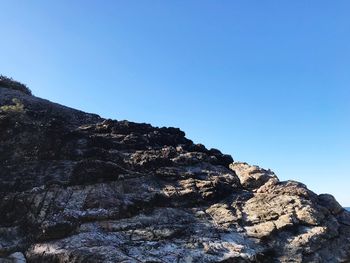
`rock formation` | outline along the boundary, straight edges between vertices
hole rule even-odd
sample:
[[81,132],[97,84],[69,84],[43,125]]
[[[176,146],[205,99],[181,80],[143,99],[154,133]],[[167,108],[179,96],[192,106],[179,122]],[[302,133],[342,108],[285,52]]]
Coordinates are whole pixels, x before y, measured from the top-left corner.
[[82,112],[35,97],[29,92],[2,85],[0,80],[0,262],[214,262],[350,262],[350,213],[344,210],[332,196],[326,194],[318,195],[307,189],[305,185],[292,181],[281,182],[272,171],[233,161],[231,157],[215,149],[208,149],[187,139],[182,131],[176,128],[159,128],[146,124],[104,119],[96,115]]

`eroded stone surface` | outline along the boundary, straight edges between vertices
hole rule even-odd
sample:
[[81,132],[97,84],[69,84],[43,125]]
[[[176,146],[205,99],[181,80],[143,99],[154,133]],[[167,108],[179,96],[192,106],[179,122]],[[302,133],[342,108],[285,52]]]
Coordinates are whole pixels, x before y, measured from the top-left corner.
[[210,150],[186,138],[184,132],[175,128],[156,128],[151,125],[105,119],[43,100],[15,90],[0,88],[0,106],[15,106],[0,108],[0,262],[197,262],[350,262],[350,215],[329,195],[317,195],[307,189],[305,185],[292,181],[280,182],[273,172],[243,163],[233,162],[232,158],[215,149]]

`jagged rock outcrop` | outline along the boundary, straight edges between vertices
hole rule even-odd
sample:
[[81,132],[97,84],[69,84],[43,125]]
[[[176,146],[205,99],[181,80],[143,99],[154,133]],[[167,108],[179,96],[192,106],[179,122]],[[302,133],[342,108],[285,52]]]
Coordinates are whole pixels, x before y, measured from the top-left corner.
[[29,93],[7,87],[0,87],[0,262],[225,262],[350,262],[350,215],[329,195],[318,195],[307,189],[305,185],[292,181],[280,182],[273,172],[243,163],[233,162],[232,158],[215,149],[210,150],[186,138],[184,132],[175,128],[157,128],[150,125],[104,119],[96,115],[75,110],[34,97]]

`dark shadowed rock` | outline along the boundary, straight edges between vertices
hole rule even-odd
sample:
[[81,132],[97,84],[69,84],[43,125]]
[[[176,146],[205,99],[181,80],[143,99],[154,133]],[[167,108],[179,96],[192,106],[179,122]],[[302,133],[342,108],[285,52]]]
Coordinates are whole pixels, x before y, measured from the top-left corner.
[[96,115],[86,113],[40,99],[20,90],[2,86],[0,92],[0,262],[203,262],[350,262],[350,215],[329,195],[316,195],[300,183],[291,181],[280,182],[272,171],[243,163],[233,162],[232,157],[214,149],[209,149],[186,138],[184,132],[175,128],[159,128],[146,124],[104,119]]

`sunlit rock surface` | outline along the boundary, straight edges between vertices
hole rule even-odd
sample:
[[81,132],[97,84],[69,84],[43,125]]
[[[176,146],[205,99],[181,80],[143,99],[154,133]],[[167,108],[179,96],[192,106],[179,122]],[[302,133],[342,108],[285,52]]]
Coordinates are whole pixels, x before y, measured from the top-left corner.
[[89,114],[46,101],[17,90],[0,88],[0,262],[214,262],[350,262],[350,216],[331,195],[317,195],[307,189],[305,185],[292,181],[281,182],[272,171],[233,161],[231,157],[215,149],[210,150],[189,140],[181,130],[174,128],[157,128],[150,125],[104,119],[94,114]]

